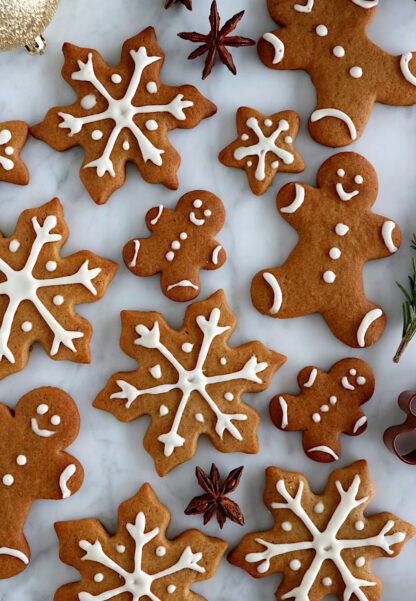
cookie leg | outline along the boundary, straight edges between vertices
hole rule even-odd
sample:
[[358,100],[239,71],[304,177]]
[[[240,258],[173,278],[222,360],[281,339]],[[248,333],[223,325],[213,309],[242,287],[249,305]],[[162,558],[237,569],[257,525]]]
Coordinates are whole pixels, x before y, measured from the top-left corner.
[[353,301],[323,313],[323,317],[334,335],[344,343],[354,348],[364,348],[372,345],[379,340],[386,326],[386,317],[382,309],[373,303],[364,298],[362,299],[353,299]]
[[338,460],[341,454],[341,446],[338,432],[328,432],[324,426],[319,427],[319,425],[304,432],[302,441],[304,452],[311,460],[323,463],[330,463]]

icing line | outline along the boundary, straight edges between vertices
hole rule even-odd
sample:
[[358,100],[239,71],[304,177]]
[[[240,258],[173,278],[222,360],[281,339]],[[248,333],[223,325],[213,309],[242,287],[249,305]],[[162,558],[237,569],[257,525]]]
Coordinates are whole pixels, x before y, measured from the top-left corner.
[[305,197],[305,191],[303,187],[299,184],[295,184],[296,194],[294,201],[289,205],[280,209],[281,212],[291,214],[297,211],[302,205],[304,201]]
[[352,140],[355,140],[357,137],[357,133],[356,128],[351,118],[344,112],[337,109],[329,108],[327,109],[320,109],[313,112],[311,116],[311,122],[315,122],[320,120],[324,118],[331,117],[337,118],[345,122],[349,130],[350,135]]
[[266,282],[270,285],[273,291],[274,295],[274,302],[270,310],[270,314],[277,314],[281,307],[283,298],[281,289],[276,278],[273,274],[267,272],[263,273],[263,277]]
[[373,322],[382,317],[383,313],[382,309],[373,309],[366,314],[363,319],[358,329],[357,334],[357,340],[360,347],[365,347],[365,337],[368,330],[373,323]]
[[75,474],[76,470],[76,466],[73,464],[69,464],[63,471],[60,476],[59,480],[59,484],[61,491],[63,499],[70,497],[72,493],[71,492],[68,487],[67,484],[71,477]]

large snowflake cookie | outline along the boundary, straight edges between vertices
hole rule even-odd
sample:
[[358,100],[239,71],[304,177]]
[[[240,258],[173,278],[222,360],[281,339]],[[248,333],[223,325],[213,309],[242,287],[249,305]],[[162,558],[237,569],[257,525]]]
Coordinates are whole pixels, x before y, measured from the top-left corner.
[[23,533],[24,524],[32,503],[39,499],[64,499],[69,497],[79,489],[83,481],[83,468],[75,458],[62,451],[74,441],[78,434],[80,418],[74,401],[64,391],[54,388],[46,387],[31,391],[21,398],[13,411],[0,402],[0,579],[10,578],[23,571],[30,562],[30,549]]
[[401,233],[395,222],[372,212],[371,208],[377,198],[378,184],[376,172],[367,160],[355,153],[340,153],[327,160],[320,168],[317,177],[318,188],[298,183],[291,183],[283,187],[277,197],[277,207],[283,218],[300,234],[298,243],[282,267],[262,270],[253,279],[251,292],[253,304],[261,313],[277,318],[291,318],[314,313],[321,313],[332,332],[343,342],[352,347],[361,348],[370,346],[380,338],[387,323],[384,311],[365,297],[362,273],[365,262],[390,256],[397,251],[401,243]]
[[314,367],[306,367],[298,374],[298,382],[302,393],[296,396],[284,394],[277,395],[270,403],[270,414],[275,426],[284,431],[303,431],[303,447],[307,456],[314,460],[322,462],[330,462],[338,460],[341,454],[340,433],[357,436],[363,433],[367,427],[367,417],[360,411],[360,406],[370,400],[374,392],[375,380],[371,368],[363,361],[351,358],[342,360],[333,365],[328,373]]
[[78,145],[84,147],[85,157],[80,172],[81,179],[95,202],[102,205],[124,183],[126,161],[134,162],[145,180],[150,183],[161,183],[172,190],[178,187],[176,173],[180,163],[180,157],[167,139],[167,132],[176,128],[188,129],[197,126],[202,119],[215,115],[216,107],[199,93],[195,87],[187,85],[176,87],[161,83],[159,76],[165,55],[158,45],[154,29],[150,27],[123,43],[120,65],[108,68],[98,51],[67,44],[62,48],[66,59],[61,73],[78,95],[77,101],[70,106],[58,107],[49,110],[43,122],[31,128],[32,135],[44,141],[56,150],[63,151]]
[[306,167],[302,158],[293,147],[293,143],[298,133],[300,122],[298,115],[293,111],[283,111],[270,116],[266,116],[253,109],[246,107],[240,107],[237,112],[236,121],[238,134],[238,138],[220,152],[219,159],[224,165],[236,168],[245,169],[252,192],[257,195],[261,195],[266,192],[278,172],[299,173]]
[[146,216],[146,224],[151,233],[151,237],[133,239],[125,245],[123,253],[125,263],[131,272],[138,276],[150,276],[161,271],[161,289],[168,298],[182,302],[191,300],[198,296],[200,291],[199,269],[214,270],[220,268],[226,260],[226,253],[220,244],[214,239],[214,235],[222,229],[225,219],[225,210],[220,199],[209,192],[198,190],[182,196],[174,211],[160,205],[151,209]]
[[0,379],[23,369],[28,360],[30,349],[35,341],[39,340],[52,359],[90,363],[89,343],[92,333],[91,324],[74,312],[74,305],[95,302],[102,297],[117,268],[117,264],[84,250],[64,258],[60,258],[60,251],[67,239],[69,232],[64,220],[62,206],[57,198],[39,208],[25,210],[20,216],[14,233],[9,237],[0,237],[0,354]]
[[26,166],[20,158],[20,152],[26,142],[28,135],[28,125],[22,121],[9,121],[0,123],[0,181],[3,181],[20,185],[27,185],[29,182],[29,174]]
[[320,601],[333,593],[341,601],[379,601],[382,590],[382,582],[371,572],[371,561],[381,557],[393,557],[398,555],[407,541],[416,534],[416,528],[388,512],[365,517],[364,510],[373,498],[375,493],[365,461],[359,461],[346,468],[335,471],[331,474],[325,491],[322,495],[315,495],[310,489],[306,478],[301,474],[287,472],[275,467],[269,467],[266,471],[266,488],[263,501],[273,515],[275,522],[271,530],[247,535],[229,557],[231,563],[241,567],[256,579],[274,573],[283,573],[283,579],[276,593],[277,601]]
[[309,129],[312,136],[317,142],[333,147],[344,146],[354,141],[363,133],[375,102],[397,106],[408,106],[416,103],[416,62],[414,53],[406,52],[400,56],[391,56],[369,40],[365,32],[374,15],[379,0],[267,0],[268,9],[275,22],[282,27],[263,36],[258,45],[259,56],[263,63],[271,69],[303,69],[309,73],[317,93],[317,106],[309,121]]
[[86,519],[78,521],[58,522],[55,526],[60,543],[60,557],[62,561],[78,570],[82,577],[81,581],[63,585],[55,594],[54,601],[106,601],[122,599],[137,601],[145,598],[151,601],[206,601],[189,589],[192,583],[209,579],[213,576],[228,544],[220,539],[206,536],[197,530],[186,531],[173,540],[167,539],[165,534],[170,520],[170,512],[160,502],[149,484],[144,484],[135,496],[121,504],[119,508],[117,533],[112,537],[96,519]]
[[194,303],[188,307],[182,328],[177,331],[170,328],[159,313],[122,311],[121,349],[139,363],[137,371],[114,374],[94,402],[94,406],[112,413],[119,421],[128,422],[146,414],[151,416],[151,423],[144,439],[144,447],[154,459],[158,474],[164,475],[177,465],[190,459],[195,453],[198,439],[201,434],[207,434],[218,451],[257,453],[258,445],[256,432],[259,421],[258,413],[240,400],[244,392],[260,392],[267,388],[275,371],[284,364],[286,357],[269,350],[256,340],[235,348],[228,347],[228,341],[236,327],[236,318],[227,306],[224,293],[220,290],[204,301]]

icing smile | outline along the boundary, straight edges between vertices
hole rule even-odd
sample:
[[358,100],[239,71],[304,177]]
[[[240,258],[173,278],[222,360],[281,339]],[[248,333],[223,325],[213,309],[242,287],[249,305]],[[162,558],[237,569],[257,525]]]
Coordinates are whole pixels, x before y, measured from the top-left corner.
[[337,193],[341,200],[345,201],[349,201],[350,200],[359,194],[359,190],[355,190],[351,192],[346,192],[344,188],[342,182],[341,184],[340,182],[336,184],[336,189]]

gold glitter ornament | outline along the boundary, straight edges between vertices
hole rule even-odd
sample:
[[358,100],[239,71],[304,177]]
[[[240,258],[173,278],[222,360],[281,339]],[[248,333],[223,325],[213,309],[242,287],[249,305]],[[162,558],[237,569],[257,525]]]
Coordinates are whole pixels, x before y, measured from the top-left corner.
[[59,0],[0,0],[0,51],[5,51],[24,46],[29,53],[38,54],[43,52],[46,46],[46,41],[42,34],[52,19],[58,6]]

